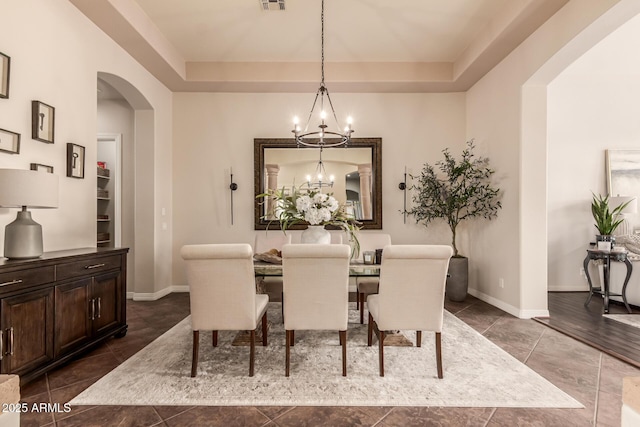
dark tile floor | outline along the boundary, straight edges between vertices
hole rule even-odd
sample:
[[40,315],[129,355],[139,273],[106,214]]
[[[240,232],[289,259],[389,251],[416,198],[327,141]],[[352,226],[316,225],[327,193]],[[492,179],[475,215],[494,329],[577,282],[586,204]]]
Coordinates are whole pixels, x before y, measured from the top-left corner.
[[[446,303],[446,308],[489,339],[582,403],[585,409],[455,408],[427,407],[182,407],[120,406],[73,407],[69,413],[25,413],[21,415],[21,426],[168,426],[172,427],[195,426],[267,426],[271,427],[308,426],[376,426],[381,427],[402,426],[620,426],[622,377],[640,375],[640,370],[532,320],[521,320],[470,296],[464,303]],[[24,403],[65,403],[187,316],[189,311],[188,294],[172,294],[155,302],[128,302],[127,311],[129,330],[125,338],[111,340],[82,357],[24,386],[21,391]]]

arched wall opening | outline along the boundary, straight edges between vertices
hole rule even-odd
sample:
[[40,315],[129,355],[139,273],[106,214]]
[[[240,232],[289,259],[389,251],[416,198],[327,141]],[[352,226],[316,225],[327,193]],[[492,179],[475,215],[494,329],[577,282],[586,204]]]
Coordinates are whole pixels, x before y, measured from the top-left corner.
[[[155,247],[154,224],[149,218],[153,218],[154,194],[154,112],[152,106],[140,91],[127,81],[114,74],[99,72],[97,78],[99,83],[105,84],[121,96],[121,108],[116,107],[122,116],[117,127],[108,129],[99,124],[99,133],[126,134],[122,142],[123,149],[122,154],[123,171],[122,188],[123,195],[122,212],[122,245],[130,248],[128,259],[128,282],[127,297],[137,299],[137,295],[154,294],[154,259]],[[109,122],[100,117],[101,109],[99,104],[98,109],[98,123]],[[110,114],[107,108],[103,108],[102,114]]]
[[[577,290],[573,289],[558,289],[557,264],[561,262],[571,265],[574,278],[579,284],[581,262],[590,238],[586,231],[580,238],[558,239],[557,224],[550,227],[550,217],[586,223],[587,228],[592,228],[589,207],[590,197],[589,188],[599,191],[604,173],[604,157],[599,161],[586,157],[581,168],[593,171],[591,178],[584,183],[584,206],[569,202],[561,213],[557,211],[557,206],[550,202],[549,188],[559,189],[567,183],[580,178],[570,174],[568,168],[561,175],[549,169],[557,168],[553,162],[559,162],[557,145],[567,144],[556,134],[550,140],[550,125],[561,118],[555,116],[550,118],[549,114],[558,114],[558,110],[549,106],[549,88],[568,67],[623,25],[640,25],[635,17],[640,13],[640,6],[637,2],[622,0],[569,42],[542,66],[522,87],[521,136],[521,194],[527,197],[520,197],[520,212],[521,284],[520,307],[547,307],[547,290]],[[585,155],[585,150],[573,153],[578,158]],[[557,144],[552,151],[549,144]]]

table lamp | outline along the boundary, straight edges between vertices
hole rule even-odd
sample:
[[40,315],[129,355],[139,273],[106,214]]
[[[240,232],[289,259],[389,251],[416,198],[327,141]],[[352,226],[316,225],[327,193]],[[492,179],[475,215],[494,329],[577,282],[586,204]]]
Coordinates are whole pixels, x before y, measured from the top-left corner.
[[629,223],[626,217],[629,214],[636,214],[638,210],[637,209],[637,198],[634,196],[624,196],[619,195],[610,197],[609,202],[612,210],[626,203],[629,203],[621,210],[620,214],[623,220],[616,230],[618,235],[626,235],[630,234]]
[[0,169],[0,207],[21,208],[17,215],[17,219],[5,227],[4,256],[11,259],[27,259],[40,257],[43,253],[42,226],[31,219],[31,212],[26,208],[58,208],[58,176],[50,173],[39,171],[11,169]]

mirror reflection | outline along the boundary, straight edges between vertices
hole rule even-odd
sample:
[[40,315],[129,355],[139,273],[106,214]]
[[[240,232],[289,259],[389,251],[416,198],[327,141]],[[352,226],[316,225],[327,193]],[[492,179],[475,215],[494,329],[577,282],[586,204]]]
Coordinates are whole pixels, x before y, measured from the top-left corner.
[[[271,190],[295,187],[320,189],[324,193],[331,194],[366,228],[381,228],[381,188],[380,177],[381,171],[380,146],[381,140],[377,138],[354,138],[348,147],[323,148],[298,148],[293,140],[275,139],[255,139],[255,161],[256,195]],[[263,218],[274,209],[268,202],[261,204],[256,200],[256,229],[279,228],[277,222],[269,224],[269,220],[274,220],[274,216]]]

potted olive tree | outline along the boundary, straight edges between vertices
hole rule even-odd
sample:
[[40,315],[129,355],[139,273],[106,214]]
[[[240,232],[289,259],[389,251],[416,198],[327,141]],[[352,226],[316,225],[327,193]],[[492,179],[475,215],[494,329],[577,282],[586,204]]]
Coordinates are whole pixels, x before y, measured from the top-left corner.
[[444,159],[436,162],[437,172],[435,167],[426,163],[412,188],[414,192],[413,198],[414,206],[406,212],[415,218],[417,222],[428,226],[433,220],[444,219],[452,232],[452,245],[454,253],[450,263],[446,292],[449,299],[453,301],[463,301],[467,295],[468,283],[468,259],[459,253],[456,240],[458,224],[469,219],[481,217],[489,220],[496,217],[501,204],[498,198],[500,190],[492,186],[491,178],[495,171],[488,167],[489,158],[477,157],[473,154],[474,142],[470,140],[463,151],[459,161],[447,149],[443,150]]

